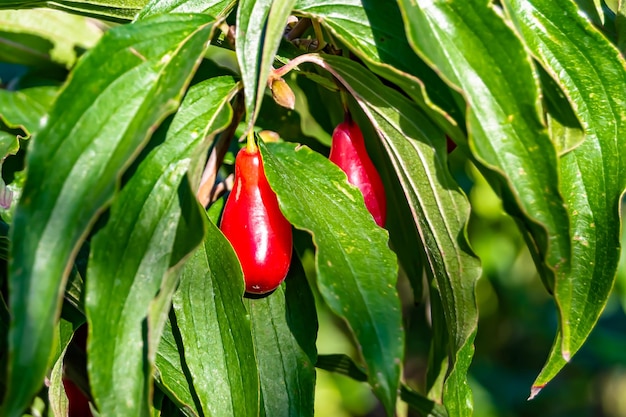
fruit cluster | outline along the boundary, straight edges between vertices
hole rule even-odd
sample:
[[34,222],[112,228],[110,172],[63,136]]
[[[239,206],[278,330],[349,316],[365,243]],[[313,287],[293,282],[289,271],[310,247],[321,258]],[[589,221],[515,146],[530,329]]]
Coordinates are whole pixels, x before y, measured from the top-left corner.
[[[242,267],[247,292],[253,294],[264,294],[275,290],[285,278],[290,266],[292,250],[292,227],[280,210],[277,197],[267,181],[260,152],[254,143],[250,143],[238,152],[235,162],[234,184],[223,211],[220,228],[235,250]],[[338,125],[333,133],[329,159],[346,173],[348,181],[363,193],[365,205],[379,226],[383,228],[386,218],[386,198],[382,181],[374,165],[368,155],[360,128],[348,115],[345,121]]]

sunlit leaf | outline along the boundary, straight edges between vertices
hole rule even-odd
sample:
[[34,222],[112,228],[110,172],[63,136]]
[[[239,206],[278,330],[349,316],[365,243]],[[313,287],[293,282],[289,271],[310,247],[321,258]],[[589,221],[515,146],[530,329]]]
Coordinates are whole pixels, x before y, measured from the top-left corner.
[[325,158],[306,147],[285,143],[274,143],[260,146],[268,180],[277,195],[281,209],[287,219],[297,228],[310,232],[317,248],[316,263],[318,287],[326,302],[335,313],[346,320],[360,345],[373,389],[390,415],[394,409],[402,359],[403,334],[401,329],[399,300],[395,287],[397,276],[397,259],[387,246],[388,236],[384,230],[378,227],[365,207],[362,194],[354,187],[348,184],[346,176],[340,169]]
[[225,17],[228,15],[236,3],[236,0],[151,0],[136,17],[137,21],[153,15],[165,13],[204,13],[218,18]]
[[8,391],[2,413],[7,416],[18,416],[42,383],[51,349],[53,325],[57,318],[61,297],[73,257],[97,215],[113,196],[121,173],[137,154],[157,124],[175,109],[190,78],[205,50],[212,29],[211,20],[203,15],[175,15],[160,17],[134,25],[121,26],[109,31],[76,67],[70,80],[58,97],[48,116],[48,123],[39,133],[28,154],[28,175],[11,230],[12,254],[9,268],[12,322],[9,340],[9,360]]
[[287,18],[291,12],[295,0],[241,0],[238,6],[237,15],[237,28],[236,49],[245,93],[246,119],[250,129],[256,119],[276,53],[287,23]]
[[620,198],[626,186],[626,159],[623,155],[626,144],[626,126],[624,112],[626,104],[626,66],[618,50],[585,19],[579,15],[575,5],[568,1],[531,0],[527,1],[505,0],[504,4],[529,48],[559,85],[569,100],[585,131],[586,137],[580,146],[563,156],[560,161],[561,189],[569,212],[572,245],[571,266],[569,273],[557,274],[554,293],[560,315],[559,331],[548,360],[533,386],[532,394],[536,395],[543,386],[551,380],[581,346],[595,325],[606,303],[614,283],[620,250]]
[[[95,398],[101,401],[99,405],[101,410],[116,409],[121,397],[134,395],[136,404],[150,375],[145,375],[143,352],[132,347],[144,343],[144,321],[154,295],[173,294],[162,290],[163,278],[169,267],[175,265],[201,242],[203,235],[203,210],[198,205],[190,187],[198,188],[199,178],[194,179],[195,184],[191,185],[186,177],[194,158],[204,155],[214,135],[229,124],[232,113],[229,103],[235,89],[235,81],[230,77],[217,77],[193,86],[189,91],[178,112],[167,129],[160,129],[150,143],[149,151],[113,203],[106,226],[95,235],[92,241],[87,284],[87,312],[90,320],[93,336],[90,342],[90,356],[89,367]],[[155,341],[159,340],[160,324],[151,322],[150,333]],[[165,315],[169,311],[170,297],[159,302]],[[116,354],[116,348],[128,351],[125,355]],[[115,294],[105,299],[99,295],[105,293]],[[170,287],[175,288],[176,277],[169,277],[175,280]],[[149,352],[157,347],[149,346]]]

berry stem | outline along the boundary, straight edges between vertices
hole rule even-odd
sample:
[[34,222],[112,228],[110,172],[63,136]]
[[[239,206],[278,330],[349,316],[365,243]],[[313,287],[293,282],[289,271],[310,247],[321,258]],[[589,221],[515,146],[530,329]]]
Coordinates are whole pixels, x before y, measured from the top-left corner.
[[256,152],[257,148],[257,147],[254,136],[255,136],[253,129],[248,132],[246,145],[248,153],[252,153]]

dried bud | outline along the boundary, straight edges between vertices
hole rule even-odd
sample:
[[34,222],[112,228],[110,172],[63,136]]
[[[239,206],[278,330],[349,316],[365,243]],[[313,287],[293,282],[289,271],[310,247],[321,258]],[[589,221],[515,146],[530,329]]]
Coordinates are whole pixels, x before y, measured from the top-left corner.
[[274,142],[278,142],[280,138],[279,134],[277,132],[269,130],[263,130],[257,133],[261,137],[263,141],[267,143]]
[[270,81],[270,88],[273,97],[276,103],[281,106],[289,109],[293,111],[295,104],[295,96],[292,90],[286,82],[281,78],[276,78]]

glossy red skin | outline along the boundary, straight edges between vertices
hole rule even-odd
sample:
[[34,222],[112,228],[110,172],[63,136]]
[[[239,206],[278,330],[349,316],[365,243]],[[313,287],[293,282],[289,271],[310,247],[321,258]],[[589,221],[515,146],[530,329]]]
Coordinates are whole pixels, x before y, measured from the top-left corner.
[[387,211],[385,191],[381,178],[367,152],[360,128],[352,120],[346,120],[338,125],[333,133],[329,159],[338,166],[346,173],[349,182],[359,188],[364,197],[365,205],[379,226],[384,227]]
[[68,399],[68,417],[92,417],[89,401],[85,395],[74,382],[66,378],[62,379],[66,395]]
[[235,163],[235,178],[233,188],[224,207],[220,228],[232,245],[242,266],[247,292],[255,294],[267,293],[277,288],[286,277],[291,260],[292,248],[292,227],[280,211],[276,195],[270,187],[264,172],[261,156],[258,150],[251,152],[245,147],[238,152]]

